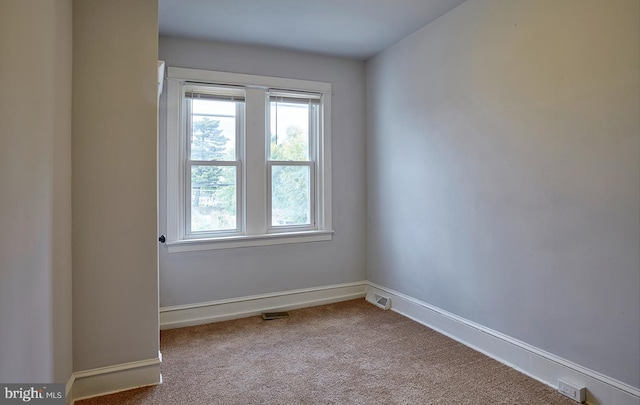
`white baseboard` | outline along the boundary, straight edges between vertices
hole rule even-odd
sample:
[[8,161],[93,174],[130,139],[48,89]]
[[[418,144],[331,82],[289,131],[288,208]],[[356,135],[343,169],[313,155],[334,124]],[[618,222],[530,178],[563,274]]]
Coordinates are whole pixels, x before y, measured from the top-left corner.
[[391,297],[391,310],[431,328],[455,340],[556,389],[558,379],[566,379],[587,388],[587,403],[593,405],[640,405],[640,389],[634,387],[579,365],[513,338],[398,292],[368,281],[368,291]]
[[66,383],[65,390],[65,399],[66,399],[65,403],[66,405],[70,405],[73,403],[72,388],[75,381],[75,377],[72,373]]
[[71,390],[72,395],[68,396],[73,398],[73,401],[101,395],[105,395],[135,388],[160,384],[161,382],[160,366],[161,362],[161,356],[159,352],[158,358],[144,360],[76,372],[72,375],[74,379]]
[[263,312],[274,310],[289,310],[326,304],[365,297],[367,285],[365,281],[360,282],[348,283],[287,291],[215,301],[193,304],[165,307],[160,307],[160,329],[169,329],[241,318],[258,315]]

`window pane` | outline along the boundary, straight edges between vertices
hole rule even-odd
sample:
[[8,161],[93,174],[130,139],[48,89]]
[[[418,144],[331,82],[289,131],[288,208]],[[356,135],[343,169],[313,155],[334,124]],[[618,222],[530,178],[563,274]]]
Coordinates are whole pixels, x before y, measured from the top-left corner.
[[293,103],[270,101],[270,160],[274,160],[285,161],[289,160],[296,161],[304,161],[309,160],[309,108],[313,108],[309,104],[299,103]]
[[272,170],[272,226],[310,225],[310,168],[307,166],[287,166],[273,165]]
[[232,230],[237,228],[236,202],[236,167],[220,166],[191,166],[191,232]]
[[236,102],[228,101],[194,99],[192,103],[190,151],[190,160],[236,160]]
[[236,102],[232,101],[205,99],[199,99],[195,98],[191,100],[193,101],[192,110],[193,114],[212,114],[212,113],[224,115],[235,115],[236,111]]

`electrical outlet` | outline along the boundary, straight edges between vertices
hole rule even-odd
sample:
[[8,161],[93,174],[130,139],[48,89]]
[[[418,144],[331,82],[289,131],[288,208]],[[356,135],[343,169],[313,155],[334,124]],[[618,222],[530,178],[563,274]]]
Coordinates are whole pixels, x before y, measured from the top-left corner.
[[585,401],[586,391],[586,387],[581,387],[577,385],[563,380],[558,380],[558,391],[565,396],[574,400],[581,403]]

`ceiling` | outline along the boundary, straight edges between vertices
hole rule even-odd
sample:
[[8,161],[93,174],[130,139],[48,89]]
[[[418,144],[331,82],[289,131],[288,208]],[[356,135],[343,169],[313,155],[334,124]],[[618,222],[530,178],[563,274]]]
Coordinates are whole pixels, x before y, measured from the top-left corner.
[[159,35],[266,46],[316,53],[347,57],[365,60],[461,4],[465,0],[159,0]]

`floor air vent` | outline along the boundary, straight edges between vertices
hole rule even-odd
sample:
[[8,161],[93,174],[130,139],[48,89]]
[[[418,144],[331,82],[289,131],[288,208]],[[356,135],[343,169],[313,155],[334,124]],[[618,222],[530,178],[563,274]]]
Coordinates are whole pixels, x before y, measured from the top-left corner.
[[271,320],[285,318],[289,317],[289,313],[287,312],[265,312],[267,313],[262,313],[262,318],[265,320]]
[[370,292],[371,293],[367,293],[366,300],[374,305],[375,305],[385,310],[389,309],[391,306],[391,299],[388,297],[380,295],[379,294]]

